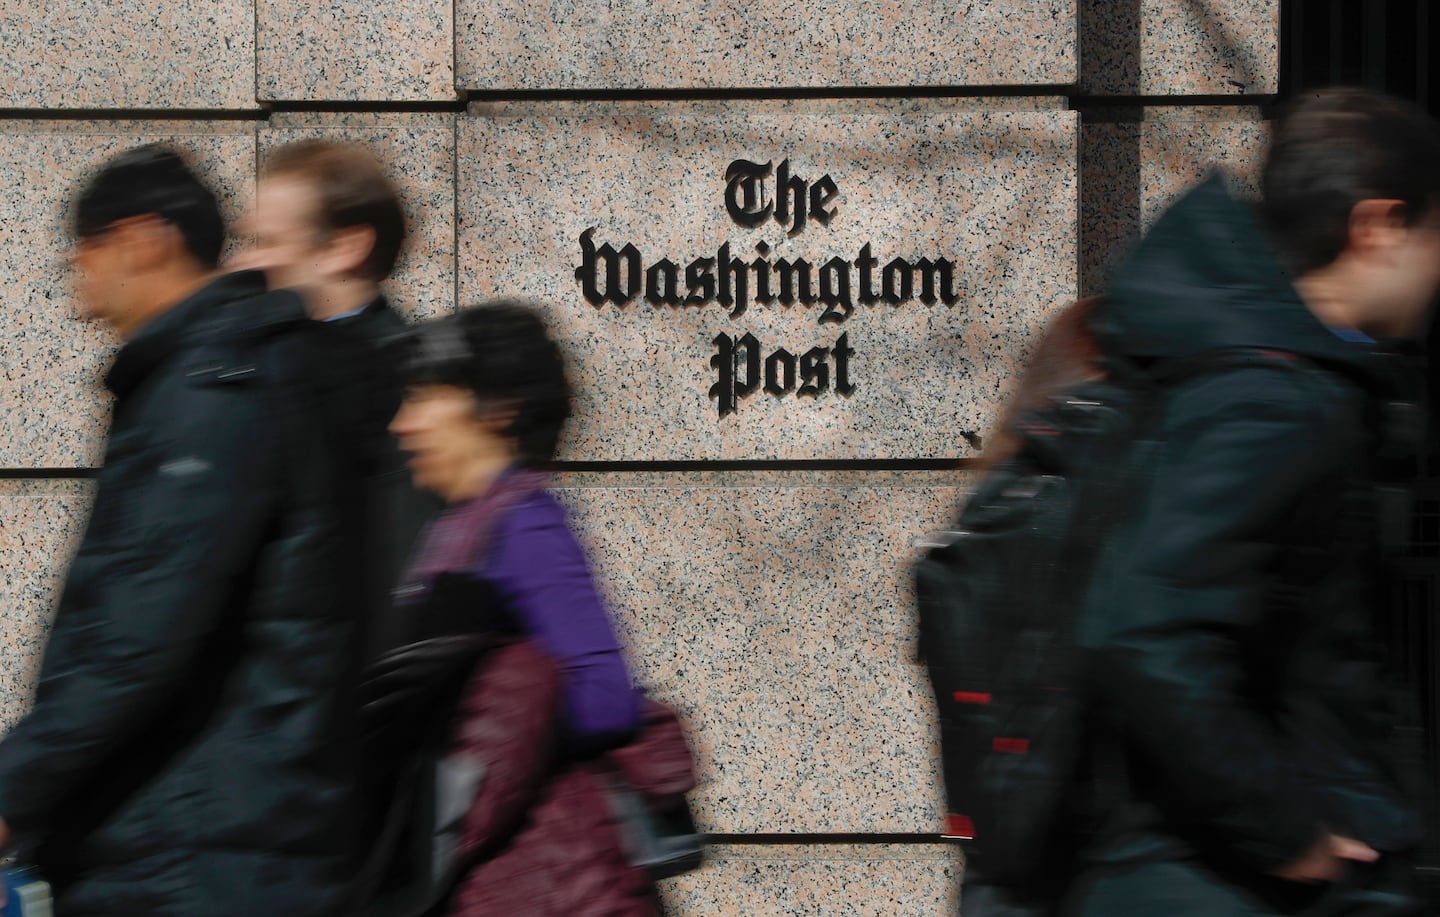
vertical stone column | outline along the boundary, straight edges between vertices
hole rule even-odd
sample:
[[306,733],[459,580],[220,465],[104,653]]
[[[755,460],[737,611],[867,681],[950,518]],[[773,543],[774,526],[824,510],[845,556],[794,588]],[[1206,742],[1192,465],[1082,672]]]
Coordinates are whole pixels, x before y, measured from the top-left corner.
[[1086,295],[1102,292],[1111,269],[1127,247],[1174,196],[1217,167],[1227,171],[1241,190],[1258,194],[1258,174],[1266,133],[1259,106],[1278,90],[1281,0],[1081,0],[1081,81],[1075,102],[1081,114],[1081,286]]

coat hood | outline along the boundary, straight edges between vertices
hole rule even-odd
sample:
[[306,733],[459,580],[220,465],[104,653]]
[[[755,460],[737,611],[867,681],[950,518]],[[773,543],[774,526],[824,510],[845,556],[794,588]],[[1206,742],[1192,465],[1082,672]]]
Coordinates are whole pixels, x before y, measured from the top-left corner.
[[1171,359],[1223,348],[1266,348],[1295,353],[1325,364],[1365,372],[1376,348],[1340,339],[1305,306],[1250,205],[1231,197],[1223,177],[1215,174],[1181,198],[1158,221],[1121,266],[1105,303],[1098,309],[1094,327],[1106,350],[1140,360]]

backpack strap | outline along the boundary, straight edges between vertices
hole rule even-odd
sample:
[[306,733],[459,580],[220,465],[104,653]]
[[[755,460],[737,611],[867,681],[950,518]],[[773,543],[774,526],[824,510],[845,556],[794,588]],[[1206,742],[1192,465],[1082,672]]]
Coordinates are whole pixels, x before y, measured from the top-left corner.
[[1324,372],[1334,375],[1311,360],[1298,354],[1280,349],[1252,347],[1233,347],[1210,350],[1183,357],[1163,360],[1148,368],[1146,375],[1156,383],[1165,386],[1172,386],[1202,376],[1232,370],[1261,368],[1308,372]]

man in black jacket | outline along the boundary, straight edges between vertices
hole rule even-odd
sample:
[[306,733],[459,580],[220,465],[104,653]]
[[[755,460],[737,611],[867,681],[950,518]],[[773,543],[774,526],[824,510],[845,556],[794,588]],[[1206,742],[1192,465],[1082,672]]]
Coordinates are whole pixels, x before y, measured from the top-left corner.
[[1263,200],[1255,209],[1232,198],[1219,177],[1202,184],[1163,215],[1119,272],[1095,325],[1106,351],[1149,366],[1232,348],[1270,351],[1243,367],[1189,375],[1167,392],[1152,454],[1137,485],[1135,512],[1113,533],[1095,573],[1082,625],[1103,718],[1115,752],[1108,819],[1071,894],[1071,912],[1089,917],[1419,913],[1408,887],[1409,861],[1422,829],[1400,780],[1374,632],[1383,604],[1376,540],[1375,482],[1390,392],[1376,340],[1415,335],[1440,284],[1440,131],[1431,119],[1404,103],[1360,90],[1310,93],[1276,126],[1263,175]]
[[335,460],[314,406],[308,322],[295,296],[265,293],[259,274],[220,275],[216,267],[226,232],[214,197],[173,150],[143,146],[112,159],[89,179],[74,204],[74,261],[82,303],[124,340],[105,381],[115,397],[112,426],[91,517],[64,586],[32,710],[0,744],[0,808],[4,834],[57,885],[56,914],[238,915],[323,915],[337,913],[358,838],[352,823],[356,743],[347,673],[354,655],[354,626],[335,594],[347,548],[337,524]]
[[406,221],[399,194],[373,155],[358,145],[306,139],[277,148],[267,160],[247,223],[254,234],[253,245],[233,260],[235,266],[264,271],[272,288],[299,292],[312,319],[319,323],[334,387],[325,400],[360,481],[360,491],[346,501],[347,523],[363,533],[363,581],[356,583],[355,599],[365,610],[365,658],[370,659],[404,641],[402,621],[393,614],[392,594],[424,522],[440,507],[435,500],[414,487],[388,424],[399,406],[402,388],[395,346],[407,332],[407,323],[389,306],[381,288],[394,269],[405,241]]

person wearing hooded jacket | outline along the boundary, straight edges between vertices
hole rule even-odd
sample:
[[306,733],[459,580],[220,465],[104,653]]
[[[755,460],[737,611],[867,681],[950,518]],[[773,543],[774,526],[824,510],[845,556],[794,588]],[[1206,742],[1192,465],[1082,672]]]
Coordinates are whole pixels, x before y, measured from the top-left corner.
[[1371,650],[1383,601],[1374,495],[1385,403],[1396,396],[1377,340],[1416,335],[1440,284],[1440,127],[1406,103],[1361,90],[1327,90],[1300,99],[1274,129],[1258,208],[1234,199],[1220,177],[1212,177],[1171,206],[1120,268],[1091,325],[1105,352],[1145,367],[1237,348],[1269,352],[1273,359],[1187,377],[1167,390],[1130,514],[1111,533],[1094,573],[1079,626],[1102,726],[1096,748],[1111,748],[1109,805],[1064,909],[1081,917],[1419,913],[1410,885],[1411,855],[1423,831],[1396,764],[1383,661]]

